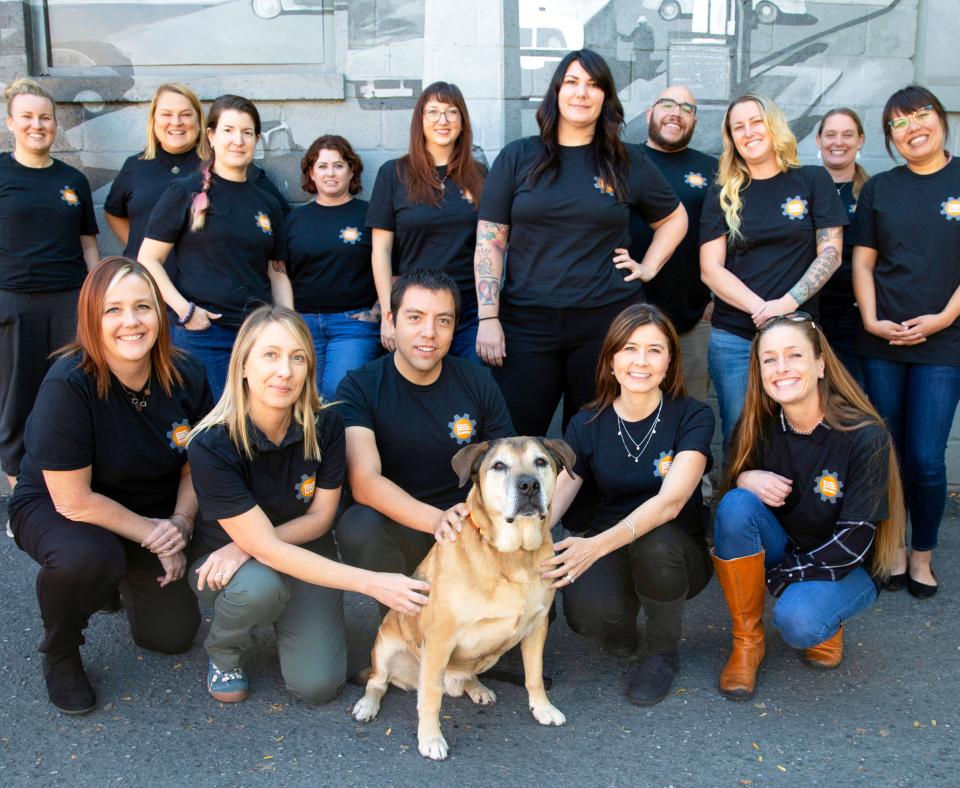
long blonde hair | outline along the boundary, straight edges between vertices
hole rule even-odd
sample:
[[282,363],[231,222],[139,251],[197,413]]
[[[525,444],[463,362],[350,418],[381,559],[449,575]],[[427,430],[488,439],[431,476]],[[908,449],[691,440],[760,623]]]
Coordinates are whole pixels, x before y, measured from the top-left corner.
[[288,330],[307,355],[307,373],[303,388],[293,407],[292,418],[303,428],[304,458],[320,462],[321,452],[316,431],[316,417],[324,407],[317,390],[315,378],[316,357],[311,335],[305,323],[296,311],[283,307],[265,305],[254,310],[241,326],[231,352],[224,391],[214,408],[189,433],[187,444],[204,431],[221,424],[225,425],[234,444],[249,459],[253,459],[254,447],[249,428],[249,407],[247,383],[244,374],[244,367],[255,342],[263,331],[272,323],[278,323]]
[[745,94],[733,100],[727,108],[721,126],[723,148],[719,161],[717,183],[720,187],[720,203],[729,232],[729,241],[735,241],[742,238],[741,228],[742,192],[752,182],[748,166],[737,150],[730,127],[730,113],[734,107],[747,102],[755,102],[758,106],[771,139],[779,170],[783,172],[801,166],[797,148],[797,142],[783,113],[772,100],[758,94]]
[[204,128],[204,114],[202,105],[196,94],[188,87],[180,83],[164,83],[157,88],[153,95],[147,117],[146,136],[146,142],[142,159],[147,160],[155,159],[160,145],[154,130],[154,125],[159,98],[165,92],[179,94],[188,100],[197,115],[198,137],[196,151],[199,158],[205,161],[209,156],[209,147]]
[[[800,322],[774,318],[770,325],[788,325],[802,332],[813,348],[815,357],[824,361],[824,377],[818,381],[818,391],[825,422],[830,428],[842,432],[848,432],[874,425],[884,430],[888,444],[886,456],[877,456],[874,461],[887,464],[887,518],[880,522],[875,539],[872,569],[874,575],[884,578],[889,575],[899,550],[903,546],[906,519],[901,478],[895,450],[885,423],[865,394],[840,361],[820,329],[810,319]],[[730,460],[722,483],[722,494],[730,489],[743,471],[760,468],[762,436],[773,426],[781,408],[763,389],[759,357],[759,341],[768,326],[754,336],[751,348],[747,390],[742,414],[735,430],[730,452]]]

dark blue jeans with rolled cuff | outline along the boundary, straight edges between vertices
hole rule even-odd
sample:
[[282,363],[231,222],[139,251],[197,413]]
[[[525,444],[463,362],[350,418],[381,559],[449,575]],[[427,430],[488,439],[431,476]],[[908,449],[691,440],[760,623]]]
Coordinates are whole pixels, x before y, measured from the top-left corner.
[[911,545],[914,550],[927,551],[937,547],[939,527],[945,510],[947,490],[945,452],[960,393],[960,367],[954,366],[905,363],[874,358],[863,358],[863,367],[867,394],[890,429],[900,464],[905,500],[911,526]]
[[[792,648],[810,648],[832,637],[844,621],[868,608],[877,599],[877,589],[866,569],[859,567],[837,581],[808,580],[789,584],[776,602],[774,609],[774,624]],[[715,556],[726,561],[765,552],[764,564],[768,568],[775,566],[783,560],[789,537],[773,513],[754,493],[740,489],[732,489],[724,496],[717,509],[714,524]]]

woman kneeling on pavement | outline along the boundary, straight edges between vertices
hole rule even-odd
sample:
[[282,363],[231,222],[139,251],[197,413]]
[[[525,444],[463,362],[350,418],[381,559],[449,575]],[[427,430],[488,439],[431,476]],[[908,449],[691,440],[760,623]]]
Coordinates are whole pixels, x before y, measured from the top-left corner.
[[192,552],[192,573],[201,602],[215,610],[206,645],[208,656],[208,691],[218,701],[233,702],[246,699],[249,684],[242,664],[253,646],[253,627],[272,624],[277,634],[281,669],[288,690],[306,700],[319,703],[335,697],[346,677],[346,649],[341,590],[357,590],[402,613],[416,614],[427,599],[428,584],[402,575],[373,572],[339,564],[331,527],[338,506],[345,467],[344,427],[340,415],[321,405],[316,385],[314,347],[308,327],[297,313],[287,308],[264,306],[252,312],[240,329],[229,360],[225,392],[215,407],[189,435],[189,455],[201,511]]
[[186,438],[192,424],[204,416],[213,403],[201,362],[171,347],[165,308],[153,279],[141,264],[118,256],[105,259],[89,274],[79,294],[76,343],[68,346],[45,377],[25,431],[26,455],[10,507],[11,524],[18,545],[41,565],[36,591],[44,624],[44,675],[51,702],[63,712],[79,715],[96,707],[96,695],[84,671],[79,650],[89,617],[113,602],[120,585],[134,643],[144,648],[170,654],[188,651],[200,623],[197,604],[184,579],[187,547],[197,506],[186,455]]
[[558,478],[551,513],[553,524],[564,515],[585,480],[596,485],[601,500],[586,535],[569,537],[557,543],[545,577],[562,589],[565,615],[572,629],[580,634],[604,638],[610,652],[623,657],[637,650],[637,613],[642,605],[646,618],[646,653],[626,692],[629,702],[644,706],[656,704],[668,694],[679,668],[678,649],[684,605],[705,587],[712,573],[704,533],[705,512],[700,491],[701,476],[708,470],[715,420],[708,405],[687,397],[677,333],[662,311],[648,304],[636,304],[622,311],[613,321],[604,340],[596,372],[596,397],[570,421],[564,438],[578,456],[572,475],[565,469]]
[[724,494],[714,517],[715,566],[732,618],[733,650],[720,678],[720,693],[741,701],[753,696],[757,669],[764,658],[764,583],[776,600],[773,621],[790,647],[804,649],[806,662],[816,668],[837,668],[843,657],[843,622],[869,607],[876,599],[880,584],[889,573],[904,535],[903,495],[892,441],[880,416],[844,367],[809,314],[796,312],[772,318],[760,326],[752,345],[745,407],[734,437]]

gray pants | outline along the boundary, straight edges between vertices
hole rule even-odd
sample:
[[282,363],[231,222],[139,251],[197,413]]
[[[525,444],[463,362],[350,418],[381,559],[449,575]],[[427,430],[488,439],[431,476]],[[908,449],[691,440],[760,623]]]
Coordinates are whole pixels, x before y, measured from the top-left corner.
[[708,402],[709,386],[709,377],[707,365],[707,344],[711,328],[709,321],[700,320],[694,327],[684,334],[680,335],[680,345],[683,361],[684,374],[689,396],[703,402]]
[[[252,629],[258,625],[273,625],[276,633],[282,674],[288,691],[310,702],[324,702],[336,697],[346,678],[347,654],[341,591],[303,582],[268,567],[250,558],[233,576],[225,589],[218,593],[207,588],[197,594],[202,605],[214,608],[214,615],[205,646],[209,656],[220,669],[227,671],[240,667],[253,644]],[[304,546],[314,552],[335,559],[333,539],[329,536]],[[193,564],[191,578],[206,559],[205,555]]]

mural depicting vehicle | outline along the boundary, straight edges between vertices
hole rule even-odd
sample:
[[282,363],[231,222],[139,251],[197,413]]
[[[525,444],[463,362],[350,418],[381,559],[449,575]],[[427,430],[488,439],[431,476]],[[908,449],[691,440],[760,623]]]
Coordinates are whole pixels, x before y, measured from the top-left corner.
[[[807,0],[753,0],[753,9],[759,21],[765,24],[771,24],[779,19],[782,14],[807,14]],[[669,21],[676,19],[680,16],[693,14],[696,0],[642,0],[643,7],[648,9],[657,11],[662,19]]]
[[272,19],[283,13],[322,13],[324,0],[251,0],[251,6],[255,15],[263,19]]

